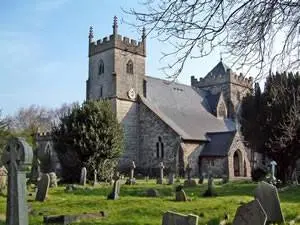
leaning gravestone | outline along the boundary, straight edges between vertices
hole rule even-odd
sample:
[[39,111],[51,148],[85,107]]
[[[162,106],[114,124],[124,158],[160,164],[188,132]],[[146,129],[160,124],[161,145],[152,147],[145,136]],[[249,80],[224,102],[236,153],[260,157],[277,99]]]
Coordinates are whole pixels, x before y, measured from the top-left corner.
[[31,147],[29,146],[23,138],[11,138],[8,143],[3,153],[2,161],[8,170],[8,187],[6,217],[6,225],[28,225],[28,208],[26,198],[26,175],[25,171],[27,166],[29,166],[32,162],[33,155]]
[[270,223],[284,223],[284,217],[280,206],[280,202],[277,190],[278,189],[274,186],[265,182],[260,182],[254,192],[254,196],[261,204],[263,208],[267,215],[267,222]]
[[267,216],[259,201],[257,200],[253,200],[253,201],[241,206],[237,209],[235,217],[233,221],[232,225],[265,225],[267,220]]
[[48,174],[43,174],[38,182],[37,187],[37,192],[35,200],[38,201],[42,201],[42,202],[46,199],[48,191],[50,184],[50,178]]
[[166,211],[168,212],[164,213],[162,221],[162,225],[198,225],[198,216],[196,215],[191,214],[187,215],[182,214],[170,211]]
[[187,199],[184,189],[183,191],[183,187],[180,185],[176,187],[175,200],[178,201],[187,201]]
[[4,192],[6,190],[7,184],[7,173],[8,173],[5,167],[3,166],[1,167],[0,168],[0,194]]
[[81,185],[85,186],[86,184],[87,171],[86,167],[84,167],[81,169],[80,184]]
[[114,183],[112,192],[108,195],[107,199],[116,200],[119,198],[120,188],[119,173],[116,173],[114,176]]

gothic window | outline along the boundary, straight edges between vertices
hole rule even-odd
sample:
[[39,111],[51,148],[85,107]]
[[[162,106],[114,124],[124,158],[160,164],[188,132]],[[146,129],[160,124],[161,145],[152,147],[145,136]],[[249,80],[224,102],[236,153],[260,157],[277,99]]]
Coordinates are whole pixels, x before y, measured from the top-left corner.
[[133,64],[132,60],[129,60],[127,63],[126,68],[126,72],[130,74],[133,74]]
[[224,103],[223,102],[219,105],[218,112],[218,117],[221,117],[226,118],[226,108]]
[[164,158],[164,142],[163,144],[162,139],[159,135],[158,140],[158,142],[156,144],[156,158]]
[[99,66],[98,75],[100,75],[104,73],[104,63],[102,59],[99,61]]

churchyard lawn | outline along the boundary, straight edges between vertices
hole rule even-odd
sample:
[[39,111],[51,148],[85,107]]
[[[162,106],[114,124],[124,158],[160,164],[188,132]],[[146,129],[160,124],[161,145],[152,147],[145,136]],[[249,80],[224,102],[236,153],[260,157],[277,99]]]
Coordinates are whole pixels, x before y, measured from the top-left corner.
[[[32,225],[42,224],[44,214],[45,215],[80,214],[104,211],[107,217],[95,220],[91,219],[85,220],[75,224],[85,224],[92,225],[96,224],[117,225],[140,225],[144,224],[153,225],[161,225],[163,213],[169,210],[186,214],[194,213],[200,217],[199,224],[204,224],[217,225],[224,217],[224,213],[228,213],[230,217],[229,222],[233,220],[237,208],[242,204],[253,200],[253,194],[256,184],[244,182],[233,182],[221,185],[216,182],[216,190],[219,196],[205,198],[201,196],[207,188],[207,184],[197,185],[197,187],[185,187],[184,189],[188,197],[192,201],[182,202],[175,202],[175,187],[179,184],[169,185],[157,185],[154,180],[145,181],[139,180],[136,185],[121,185],[120,194],[120,199],[116,200],[107,200],[107,196],[111,191],[113,186],[101,184],[94,187],[90,186],[83,187],[68,193],[65,192],[65,186],[60,186],[57,188],[50,188],[47,200],[43,202],[34,201],[36,195],[32,191],[32,196],[28,196],[28,202],[32,210],[29,217],[29,224]],[[300,216],[300,187],[290,187],[289,189],[279,192],[283,213],[287,222]],[[6,198],[0,195],[0,225],[5,225]],[[145,191],[150,188],[157,189],[161,197],[145,197]],[[300,225],[300,221],[295,223]]]

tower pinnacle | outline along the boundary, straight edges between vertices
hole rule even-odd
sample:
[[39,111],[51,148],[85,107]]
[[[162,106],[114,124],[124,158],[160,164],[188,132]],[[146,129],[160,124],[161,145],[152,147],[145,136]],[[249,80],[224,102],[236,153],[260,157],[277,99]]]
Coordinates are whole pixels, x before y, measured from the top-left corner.
[[115,36],[118,32],[118,20],[117,16],[114,16],[113,27],[113,33]]
[[94,37],[93,32],[93,28],[91,25],[89,31],[89,37],[88,35],[89,41],[90,44],[92,42]]

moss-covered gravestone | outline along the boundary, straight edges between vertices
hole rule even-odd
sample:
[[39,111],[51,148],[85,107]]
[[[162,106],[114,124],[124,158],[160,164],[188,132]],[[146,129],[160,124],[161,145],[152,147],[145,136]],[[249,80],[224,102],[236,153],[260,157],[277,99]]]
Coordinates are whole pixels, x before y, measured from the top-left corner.
[[4,151],[2,158],[2,162],[6,167],[8,171],[8,191],[7,198],[6,221],[6,225],[28,225],[28,208],[26,198],[26,175],[25,171],[27,166],[29,166],[32,162],[33,154],[32,149],[26,142],[23,138],[11,138],[8,143]]

